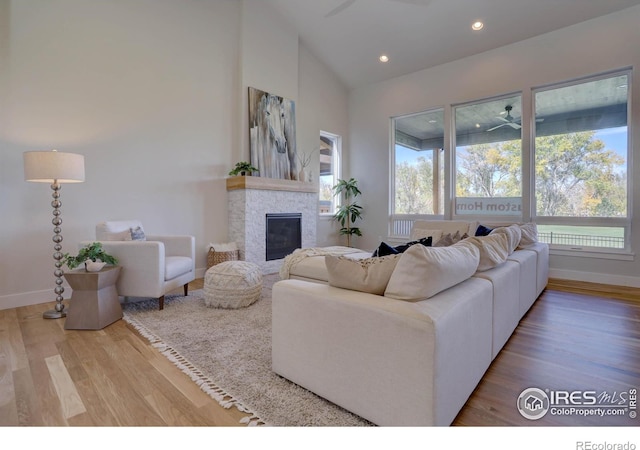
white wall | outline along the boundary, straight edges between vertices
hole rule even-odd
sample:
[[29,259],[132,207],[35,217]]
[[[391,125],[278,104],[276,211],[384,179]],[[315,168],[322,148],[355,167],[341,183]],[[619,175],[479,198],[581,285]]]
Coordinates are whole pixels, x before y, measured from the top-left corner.
[[[631,66],[640,68],[640,35],[637,31],[637,22],[640,17],[640,7],[634,7],[617,13],[488,52],[388,81],[367,86],[351,92],[349,106],[350,138],[350,174],[359,180],[363,193],[362,207],[367,216],[361,227],[365,236],[355,244],[363,248],[376,248],[381,237],[387,236],[389,205],[389,117],[441,106],[447,107],[452,104],[518,91],[529,92],[531,88]],[[551,256],[552,276],[625,285],[640,286],[640,262],[618,261],[587,258]],[[640,141],[640,82],[634,80],[632,96],[633,132],[632,141],[636,150]],[[633,220],[632,233],[633,251],[640,250],[640,217]],[[640,179],[640,158],[635,158],[631,174],[635,180]],[[637,211],[640,204],[640,193],[636,186],[633,211]]]
[[[342,171],[345,177],[349,172],[348,162],[349,142],[347,106],[348,102],[348,92],[346,88],[333,73],[328,72],[320,62],[304,47],[300,45],[299,60],[299,76],[300,106],[297,110],[299,121],[297,140],[299,150],[308,153],[318,148],[320,131],[329,132],[342,137],[342,151],[345,156]],[[338,234],[339,226],[331,217],[326,215],[319,218],[317,226],[317,246],[345,245],[345,238]],[[318,184],[319,176],[319,159],[317,151],[313,157],[311,166],[313,182]]]
[[[85,155],[86,183],[62,186],[63,251],[75,252],[79,241],[93,238],[95,223],[105,219],[138,218],[150,233],[193,234],[196,238],[199,274],[206,268],[206,243],[228,240],[226,176],[237,160],[249,158],[246,124],[247,110],[246,92],[249,84],[296,100],[303,97],[298,88],[298,37],[283,20],[266,9],[260,1],[138,0],[111,2],[96,0],[0,0],[0,209],[4,221],[0,238],[0,309],[54,300],[51,189],[45,184],[24,182],[22,155],[24,151],[56,149]],[[340,101],[331,108],[319,104],[322,118],[330,111],[346,118],[346,102]],[[314,61],[317,79],[333,75],[322,65]],[[302,118],[297,121],[302,129],[320,128]],[[296,105],[301,109],[317,109],[314,105]]]

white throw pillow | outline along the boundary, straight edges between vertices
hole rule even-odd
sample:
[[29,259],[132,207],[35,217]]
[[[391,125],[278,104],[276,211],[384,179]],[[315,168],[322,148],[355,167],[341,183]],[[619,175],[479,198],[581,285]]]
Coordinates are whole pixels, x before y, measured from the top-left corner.
[[521,238],[519,246],[521,248],[525,248],[529,246],[533,245],[538,242],[538,232],[536,223],[530,222],[531,223],[522,224],[520,225],[521,233]]
[[389,280],[384,295],[391,298],[408,301],[418,301],[426,299],[467,279],[476,272],[479,262],[479,250],[474,246],[461,241],[458,245],[447,247],[427,247],[420,245],[414,245],[402,254]]
[[509,240],[509,254],[513,253],[516,249],[520,243],[521,237],[521,230],[519,225],[515,224],[506,227],[499,227],[492,230],[489,235],[500,233],[506,234]]
[[381,257],[374,257],[362,259],[354,259],[343,256],[333,256],[329,255],[325,257],[325,263],[328,273],[328,281],[331,286],[380,295],[384,293],[388,282],[400,258],[400,254],[394,254]]
[[[477,247],[479,251],[479,263],[477,271],[485,271],[497,266],[506,261],[510,253],[510,247],[508,235],[504,233],[497,233],[492,235],[467,238],[464,242],[471,244]],[[461,245],[459,243],[454,245]]]

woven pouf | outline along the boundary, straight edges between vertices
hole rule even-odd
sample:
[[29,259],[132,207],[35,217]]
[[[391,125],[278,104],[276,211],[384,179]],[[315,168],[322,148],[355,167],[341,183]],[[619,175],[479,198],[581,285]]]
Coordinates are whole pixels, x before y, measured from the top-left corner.
[[256,264],[244,261],[226,261],[213,266],[206,271],[204,279],[204,299],[207,307],[234,309],[239,308],[246,307],[252,304],[260,298],[262,288],[263,278],[261,270]]

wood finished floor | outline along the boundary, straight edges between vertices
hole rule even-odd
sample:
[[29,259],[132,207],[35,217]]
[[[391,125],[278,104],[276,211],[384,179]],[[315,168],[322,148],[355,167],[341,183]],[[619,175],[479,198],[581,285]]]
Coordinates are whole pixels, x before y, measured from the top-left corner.
[[[64,320],[44,320],[41,314],[53,304],[42,304],[0,311],[0,426],[242,426],[240,419],[246,415],[234,408],[225,409],[203,392],[186,376],[122,320],[98,331],[64,330]],[[614,293],[609,287],[565,284],[552,280],[548,288],[525,316],[453,423],[460,426],[639,426],[640,420],[621,417],[546,416],[534,422],[521,417],[515,406],[518,395],[527,387],[567,390],[578,389],[617,392],[633,387],[640,388],[640,296],[637,289]],[[190,289],[202,288],[201,278],[190,285]]]

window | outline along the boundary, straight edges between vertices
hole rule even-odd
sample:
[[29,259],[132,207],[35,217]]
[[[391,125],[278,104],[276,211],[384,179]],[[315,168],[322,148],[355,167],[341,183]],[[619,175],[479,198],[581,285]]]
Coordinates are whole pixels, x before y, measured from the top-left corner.
[[521,134],[522,100],[520,95],[506,97],[468,104],[454,107],[455,129],[455,173],[454,216],[522,216],[522,145]]
[[319,158],[319,213],[333,215],[339,206],[339,199],[333,196],[333,188],[337,183],[337,181],[340,177],[340,165],[341,137],[333,134],[321,131],[320,135]]
[[444,203],[444,109],[438,109],[400,117],[392,119],[394,141],[392,156],[392,182],[391,207],[392,211],[391,222],[391,232],[393,236],[407,235],[414,220],[425,217],[442,216]]
[[533,100],[537,121],[535,127],[535,220],[538,224],[541,239],[556,247],[573,249],[598,248],[628,249],[629,220],[628,139],[628,103],[630,75],[628,71],[617,73],[561,85],[534,90]]

